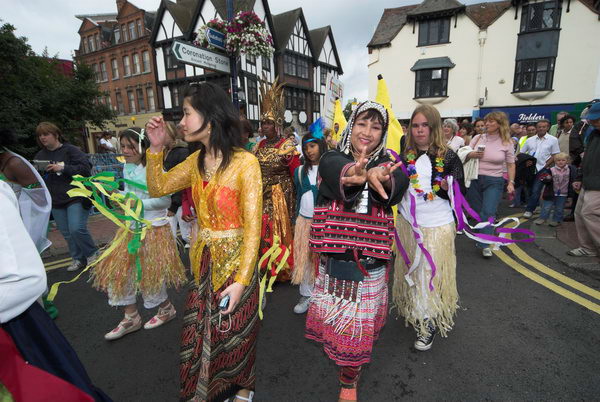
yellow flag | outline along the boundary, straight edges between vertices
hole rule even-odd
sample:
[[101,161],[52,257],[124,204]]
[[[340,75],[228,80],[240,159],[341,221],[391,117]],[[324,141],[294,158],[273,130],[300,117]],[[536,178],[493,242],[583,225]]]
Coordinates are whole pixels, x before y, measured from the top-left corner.
[[[342,109],[341,102],[338,98],[335,102],[334,111],[333,122],[333,126],[332,128],[333,132],[332,136],[335,141],[339,143],[341,134],[346,127],[347,126],[347,122],[345,118]],[[337,134],[336,134],[334,129],[336,122],[339,126]]]
[[389,120],[388,134],[387,139],[386,148],[391,149],[400,155],[400,139],[404,134],[401,126],[397,119],[396,119],[391,106],[389,95],[386,83],[381,75],[378,75],[378,81],[377,92],[375,101],[385,106],[388,112]]

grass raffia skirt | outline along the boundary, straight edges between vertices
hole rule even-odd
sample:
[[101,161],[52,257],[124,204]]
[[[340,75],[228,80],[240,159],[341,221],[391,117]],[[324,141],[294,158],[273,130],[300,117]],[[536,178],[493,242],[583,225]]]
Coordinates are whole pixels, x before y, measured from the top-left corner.
[[311,225],[313,220],[299,215],[296,220],[294,236],[294,267],[292,272],[291,281],[292,284],[298,285],[302,283],[314,284],[315,278],[315,262],[316,254],[311,251],[309,245],[309,237]]
[[[430,290],[431,269],[424,255],[422,255],[418,266],[410,276],[415,285],[411,287],[404,277],[409,269],[401,257],[396,258],[394,273],[394,281],[392,293],[393,299],[393,306],[405,319],[406,325],[410,324],[422,335],[426,335],[428,322],[432,322],[441,336],[446,337],[454,324],[454,319],[458,306],[458,296],[456,280],[455,223],[448,224],[436,227],[421,227],[424,237],[424,245],[431,254],[436,265],[437,271],[433,281],[434,290]],[[411,262],[414,260],[417,245],[410,224],[402,216],[398,216],[396,226],[398,234]]]

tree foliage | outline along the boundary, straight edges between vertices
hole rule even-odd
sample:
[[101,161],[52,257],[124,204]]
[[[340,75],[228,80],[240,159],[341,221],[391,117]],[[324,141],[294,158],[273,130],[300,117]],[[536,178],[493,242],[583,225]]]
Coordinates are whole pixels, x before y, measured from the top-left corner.
[[15,130],[19,139],[19,149],[14,150],[29,155],[37,148],[35,140],[35,128],[40,121],[50,121],[57,125],[71,142],[78,143],[87,121],[102,128],[109,120],[113,120],[115,116],[109,107],[97,102],[98,97],[102,95],[94,78],[94,73],[88,66],[76,64],[72,74],[65,74],[56,57],[49,58],[46,51],[41,57],[34,53],[24,37],[17,38],[14,34],[15,27],[7,23],[0,26],[0,80],[2,84],[0,92],[0,128],[11,128]]

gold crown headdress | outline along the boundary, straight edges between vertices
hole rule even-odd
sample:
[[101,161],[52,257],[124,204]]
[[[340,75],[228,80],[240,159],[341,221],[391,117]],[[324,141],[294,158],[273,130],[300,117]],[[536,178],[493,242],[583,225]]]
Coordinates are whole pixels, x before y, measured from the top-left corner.
[[273,120],[277,126],[283,126],[284,121],[285,105],[283,89],[283,84],[278,82],[279,78],[277,76],[273,83],[269,84],[264,74],[260,84],[261,108],[261,116],[260,114],[261,121],[266,120]]

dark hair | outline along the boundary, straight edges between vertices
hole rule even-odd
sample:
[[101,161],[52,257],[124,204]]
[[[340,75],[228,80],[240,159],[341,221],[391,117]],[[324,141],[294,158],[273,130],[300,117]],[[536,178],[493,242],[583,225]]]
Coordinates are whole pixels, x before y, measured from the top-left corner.
[[[132,127],[124,130],[119,133],[119,142],[124,138],[128,140],[137,146],[140,144],[140,134],[142,130],[140,127]],[[143,166],[146,166],[146,151],[149,147],[150,143],[147,136],[145,134],[141,141],[141,155],[142,157],[141,162]]]
[[[221,172],[227,168],[232,158],[236,148],[242,148],[241,133],[241,123],[237,112],[230,98],[222,88],[210,82],[193,83],[184,91],[184,99],[187,99],[191,105],[203,118],[203,122],[201,127],[195,132],[202,132],[210,123],[211,133],[209,140],[210,145],[213,150],[222,154],[222,162],[217,172]],[[204,162],[206,151],[204,144],[200,144],[200,153],[198,159],[198,167],[200,172],[204,175],[205,171],[204,166]]]
[[312,133],[309,132],[302,137],[302,153],[304,158],[304,162],[302,172],[302,176],[304,177],[308,175],[308,170],[311,168],[312,164],[309,160],[307,156],[305,151],[305,147],[308,143],[313,142],[317,144],[319,148],[319,152],[321,157],[327,150],[327,145],[324,137],[320,138],[314,137]]
[[567,114],[558,122],[561,127],[563,126],[566,121],[570,119],[574,121],[572,122],[575,123],[577,121],[575,117],[569,114]]
[[371,120],[376,120],[383,126],[385,126],[385,122],[383,117],[380,112],[379,112],[375,109],[368,109],[356,115],[355,121],[357,121],[359,117],[360,116],[364,116],[360,118],[362,119]]
[[1,128],[0,131],[0,147],[10,147],[16,144],[17,144],[17,139],[15,131],[13,129],[5,128]]
[[467,135],[471,135],[474,131],[474,127],[473,124],[469,123],[464,123],[461,125],[461,129],[463,129],[467,130]]
[[526,127],[532,127],[530,126],[535,127],[536,127],[536,123],[532,122],[531,122],[527,124]]
[[481,121],[485,123],[485,120],[482,118],[478,118],[474,120],[472,124],[473,124],[473,127],[475,127],[476,123],[479,123],[477,122]]
[[253,129],[251,122],[247,119],[243,118],[245,119],[241,119],[241,130],[242,134],[247,134],[248,136],[248,138],[253,135],[254,130]]
[[535,123],[536,126],[536,128],[539,123],[544,123],[549,125],[547,126],[551,126],[551,122],[547,119],[541,119],[539,120]]

